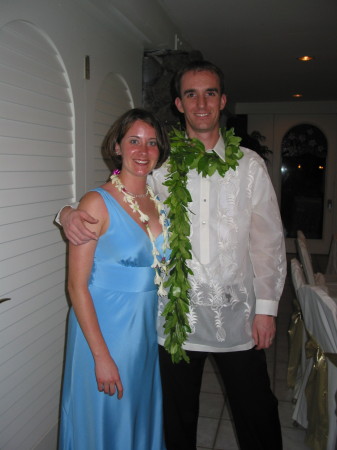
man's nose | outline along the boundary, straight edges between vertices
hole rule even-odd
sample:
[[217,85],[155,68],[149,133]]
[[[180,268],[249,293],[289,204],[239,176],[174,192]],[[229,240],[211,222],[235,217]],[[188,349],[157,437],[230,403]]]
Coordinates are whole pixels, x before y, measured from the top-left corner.
[[198,96],[197,101],[198,107],[201,108],[205,107],[205,98],[202,96]]

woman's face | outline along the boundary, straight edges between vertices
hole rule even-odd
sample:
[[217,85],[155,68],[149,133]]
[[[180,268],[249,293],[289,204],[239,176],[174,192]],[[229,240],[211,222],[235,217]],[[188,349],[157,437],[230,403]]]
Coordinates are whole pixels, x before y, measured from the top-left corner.
[[157,141],[155,129],[150,125],[140,120],[136,120],[131,126],[122,139],[120,144],[116,144],[116,153],[121,154],[122,160],[122,171],[125,171],[136,176],[146,176],[156,167],[159,156],[159,150],[157,145]]

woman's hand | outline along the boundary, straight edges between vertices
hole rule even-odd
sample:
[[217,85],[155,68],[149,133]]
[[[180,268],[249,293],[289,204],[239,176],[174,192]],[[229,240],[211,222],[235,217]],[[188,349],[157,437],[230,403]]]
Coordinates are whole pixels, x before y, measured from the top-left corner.
[[117,398],[121,399],[123,395],[123,387],[117,366],[109,354],[108,356],[103,357],[99,357],[95,359],[95,370],[98,390],[107,394],[111,396],[115,394],[117,388]]

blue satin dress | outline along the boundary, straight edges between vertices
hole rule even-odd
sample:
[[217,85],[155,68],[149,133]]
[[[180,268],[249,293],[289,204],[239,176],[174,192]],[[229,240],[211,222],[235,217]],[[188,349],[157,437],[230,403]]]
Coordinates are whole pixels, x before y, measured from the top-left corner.
[[[157,314],[157,289],[154,283],[152,244],[147,234],[118,203],[112,196],[102,188],[95,189],[103,198],[109,213],[110,225],[107,231],[98,241],[89,286],[102,333],[111,355],[118,367],[124,390],[123,398],[118,400],[117,395],[111,396],[98,391],[95,375],[93,357],[72,308],[69,316],[65,367],[62,396],[59,450],[165,450],[162,425],[162,395],[159,368],[156,326]],[[159,235],[156,242],[156,247],[160,252],[164,235]]]

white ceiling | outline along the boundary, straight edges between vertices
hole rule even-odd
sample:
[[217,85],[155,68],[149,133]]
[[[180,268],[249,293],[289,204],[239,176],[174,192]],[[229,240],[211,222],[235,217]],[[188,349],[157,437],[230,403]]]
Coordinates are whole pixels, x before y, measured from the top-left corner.
[[[182,38],[188,42],[193,49],[201,51],[205,59],[209,60],[221,67],[225,74],[227,96],[230,102],[312,101],[320,101],[337,100],[337,0],[157,0],[180,31]],[[302,55],[311,55],[315,57],[314,61],[302,63],[295,58]],[[297,101],[292,98],[292,93],[303,93],[303,98]]]

